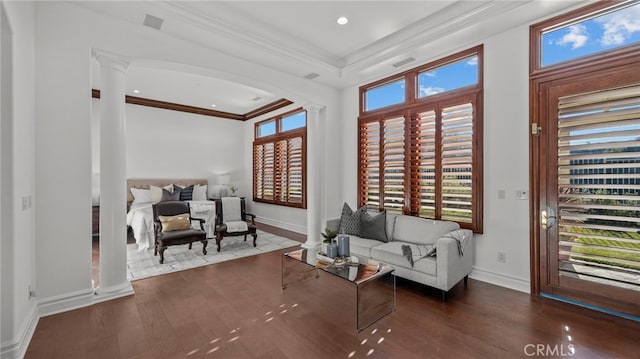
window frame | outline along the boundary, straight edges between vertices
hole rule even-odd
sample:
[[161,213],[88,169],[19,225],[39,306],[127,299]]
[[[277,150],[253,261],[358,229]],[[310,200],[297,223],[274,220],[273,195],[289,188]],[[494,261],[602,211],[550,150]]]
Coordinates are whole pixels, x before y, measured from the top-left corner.
[[594,3],[535,24],[530,27],[530,77],[535,78],[541,76],[547,76],[556,73],[563,73],[578,72],[579,69],[589,66],[600,65],[606,65],[610,61],[611,57],[621,58],[628,57],[633,57],[637,51],[639,43],[634,43],[589,55],[545,66],[542,66],[542,36],[545,32],[558,29],[568,25],[580,22],[606,13],[615,11],[619,9],[631,6],[628,1],[599,1]]
[[[253,201],[258,202],[284,206],[306,209],[306,157],[307,111],[302,108],[298,108],[284,113],[255,123],[254,126],[254,140],[252,146],[253,168],[252,181]],[[277,144],[283,141],[289,141],[297,138],[301,139],[302,162],[301,167],[302,185],[301,202],[291,202],[279,199],[279,193],[275,193],[276,189],[275,183],[279,170],[275,165],[274,168],[274,192],[273,199],[266,199],[257,196],[258,188],[257,168],[256,147],[268,144],[273,144],[274,148],[274,163],[279,162],[276,152]],[[285,131],[282,131],[282,119],[299,113],[305,113],[305,126]],[[274,120],[276,124],[276,129],[275,134],[258,137],[258,133],[260,125]],[[287,194],[288,188],[283,190]]]
[[[380,130],[381,138],[385,119],[391,119],[399,116],[404,117],[404,200],[401,214],[419,216],[419,203],[415,203],[416,191],[415,181],[420,181],[412,178],[412,147],[417,135],[412,136],[412,128],[415,123],[417,114],[422,110],[429,108],[436,108],[443,109],[456,104],[471,102],[473,107],[472,160],[472,213],[471,222],[458,222],[462,228],[468,228],[477,233],[483,233],[483,92],[483,45],[479,45],[434,61],[365,85],[360,87],[360,115],[358,119],[358,171],[357,182],[359,206],[366,205],[367,199],[364,195],[366,184],[363,174],[366,169],[363,165],[363,124],[379,121],[381,125]],[[419,97],[418,80],[418,74],[437,68],[474,55],[478,56],[478,82],[474,85],[464,87],[424,97]],[[366,91],[386,83],[396,81],[404,76],[405,81],[405,102],[365,112],[366,104]],[[436,195],[436,219],[440,219],[442,215],[442,191],[440,195]],[[383,179],[384,167],[381,154],[379,166],[380,187],[383,193],[384,188]],[[381,193],[377,210],[384,210],[384,201]],[[441,153],[442,142],[436,145],[436,156]],[[436,173],[442,173],[442,164],[437,161],[440,167],[436,169]],[[437,139],[441,139],[441,133],[436,133]],[[442,181],[442,177],[436,179],[436,181]]]

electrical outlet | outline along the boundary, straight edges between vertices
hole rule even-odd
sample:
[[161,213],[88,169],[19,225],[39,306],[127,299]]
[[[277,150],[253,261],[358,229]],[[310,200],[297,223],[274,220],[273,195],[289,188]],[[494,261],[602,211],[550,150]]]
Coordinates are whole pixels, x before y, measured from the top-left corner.
[[506,252],[500,251],[498,251],[497,254],[497,261],[500,263],[506,263]]
[[21,199],[22,203],[22,210],[24,211],[28,209],[28,198],[25,196],[24,195]]
[[37,297],[36,296],[36,294],[35,289],[34,291],[30,285],[28,287],[28,297],[29,299]]

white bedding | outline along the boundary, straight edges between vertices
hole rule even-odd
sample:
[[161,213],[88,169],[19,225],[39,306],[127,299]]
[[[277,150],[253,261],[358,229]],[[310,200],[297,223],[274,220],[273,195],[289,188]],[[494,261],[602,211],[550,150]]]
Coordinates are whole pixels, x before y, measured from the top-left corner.
[[[127,215],[127,225],[131,226],[139,251],[141,251],[154,248],[153,212],[151,203],[133,203]],[[190,203],[191,215],[194,218],[200,218],[205,220],[204,227],[207,234],[207,238],[213,238],[215,227],[215,201],[186,201]],[[199,221],[193,221],[193,227],[199,229]]]

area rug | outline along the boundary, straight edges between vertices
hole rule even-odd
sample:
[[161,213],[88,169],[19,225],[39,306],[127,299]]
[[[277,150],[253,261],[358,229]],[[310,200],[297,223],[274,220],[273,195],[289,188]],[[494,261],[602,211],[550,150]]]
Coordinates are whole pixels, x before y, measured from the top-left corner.
[[131,281],[188,269],[235,259],[269,252],[290,247],[298,246],[302,243],[259,230],[258,231],[257,247],[253,247],[251,235],[245,243],[243,236],[233,237],[225,237],[221,243],[221,251],[217,253],[215,239],[209,239],[206,256],[202,252],[202,244],[198,242],[193,243],[193,247],[190,251],[187,244],[168,247],[164,254],[165,260],[163,264],[159,264],[159,256],[154,256],[152,249],[139,252],[135,243],[127,245],[127,277]]

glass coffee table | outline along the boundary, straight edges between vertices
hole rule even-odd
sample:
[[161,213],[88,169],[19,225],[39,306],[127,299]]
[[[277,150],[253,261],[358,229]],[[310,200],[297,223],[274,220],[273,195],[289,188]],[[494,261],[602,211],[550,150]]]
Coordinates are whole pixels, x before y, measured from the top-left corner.
[[352,263],[344,262],[338,266],[325,262],[317,260],[316,255],[309,255],[307,248],[285,253],[282,256],[282,289],[310,280],[317,279],[320,271],[333,275],[352,285],[356,292],[356,328],[358,332],[395,310],[395,293],[396,289],[395,276],[391,273],[395,270],[387,264],[369,261],[368,263]]

